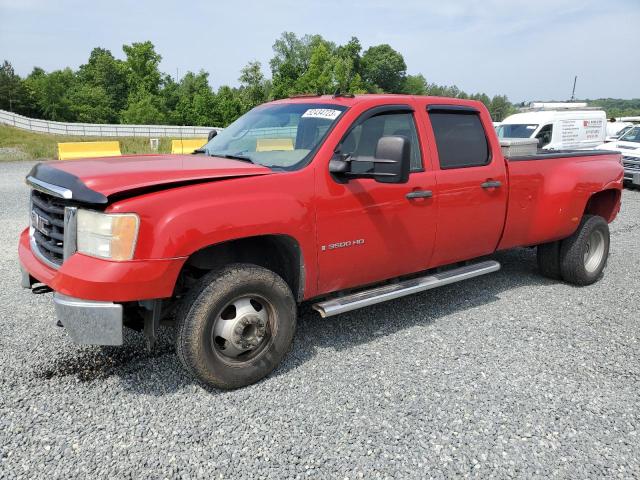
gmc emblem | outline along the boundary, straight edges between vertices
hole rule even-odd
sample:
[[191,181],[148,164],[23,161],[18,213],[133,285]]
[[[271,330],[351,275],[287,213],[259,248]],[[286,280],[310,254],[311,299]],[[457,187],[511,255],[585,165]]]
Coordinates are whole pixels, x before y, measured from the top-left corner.
[[40,216],[33,210],[31,213],[31,219],[32,225],[36,230],[45,235],[49,235],[49,232],[47,228],[50,224],[48,220]]

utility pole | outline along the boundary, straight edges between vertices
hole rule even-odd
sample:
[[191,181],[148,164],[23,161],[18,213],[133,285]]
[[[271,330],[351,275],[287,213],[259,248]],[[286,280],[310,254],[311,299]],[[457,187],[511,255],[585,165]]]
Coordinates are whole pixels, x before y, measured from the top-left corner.
[[577,74],[574,78],[573,88],[572,90],[571,101],[574,101],[575,99],[575,91],[577,79]]

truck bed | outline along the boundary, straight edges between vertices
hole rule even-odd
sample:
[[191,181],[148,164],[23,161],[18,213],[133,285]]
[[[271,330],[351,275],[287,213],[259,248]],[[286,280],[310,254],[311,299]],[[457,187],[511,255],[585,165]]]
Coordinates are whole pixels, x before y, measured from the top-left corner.
[[[509,175],[509,195],[506,219],[502,237],[498,247],[499,250],[521,246],[530,246],[557,240],[571,235],[577,228],[592,195],[597,192],[611,196],[611,202],[620,197],[615,185],[621,181],[621,168],[611,168],[612,163],[620,165],[620,153],[598,150],[543,151],[532,155],[518,156],[506,159],[506,164]],[[609,188],[609,193],[600,192]]]

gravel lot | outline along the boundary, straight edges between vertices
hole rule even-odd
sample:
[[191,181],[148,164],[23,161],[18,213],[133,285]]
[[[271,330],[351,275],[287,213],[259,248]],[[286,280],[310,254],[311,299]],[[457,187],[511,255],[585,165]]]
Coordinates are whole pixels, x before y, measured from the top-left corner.
[[518,250],[496,255],[504,270],[489,276],[325,320],[304,308],[293,351],[274,375],[251,387],[231,392],[207,390],[181,371],[174,353],[169,329],[156,352],[147,355],[141,335],[130,333],[123,348],[75,347],[55,323],[51,295],[34,295],[20,288],[16,248],[18,234],[27,221],[27,190],[22,181],[32,163],[0,164],[0,239],[6,247],[0,255],[0,478],[67,478],[71,477],[198,478],[410,478],[466,476],[485,477],[631,477],[640,475],[640,332],[640,191],[624,190],[623,211],[612,227],[612,253],[604,278],[592,287],[576,288],[541,278],[536,271],[534,251]]

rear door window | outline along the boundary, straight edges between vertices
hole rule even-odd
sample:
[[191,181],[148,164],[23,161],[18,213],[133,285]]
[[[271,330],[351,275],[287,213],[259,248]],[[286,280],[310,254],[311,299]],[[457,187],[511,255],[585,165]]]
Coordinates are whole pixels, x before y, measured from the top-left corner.
[[463,168],[487,165],[490,161],[489,146],[481,121],[477,112],[465,110],[461,111],[435,110],[429,112],[429,116],[435,137],[439,160],[441,169]]

